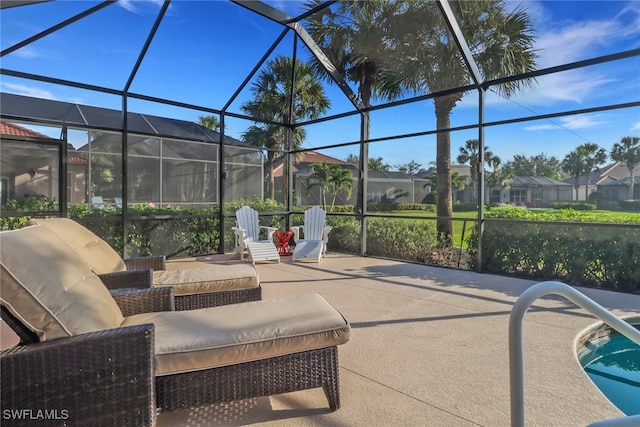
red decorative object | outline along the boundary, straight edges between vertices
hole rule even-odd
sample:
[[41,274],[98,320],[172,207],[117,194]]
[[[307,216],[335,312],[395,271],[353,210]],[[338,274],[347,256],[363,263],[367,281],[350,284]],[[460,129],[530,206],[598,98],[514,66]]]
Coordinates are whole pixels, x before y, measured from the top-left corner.
[[28,173],[29,173],[30,178],[33,179],[37,173],[38,172],[34,169],[30,169]]
[[273,234],[276,240],[276,247],[278,252],[280,256],[288,256],[292,255],[293,251],[289,245],[290,238],[293,236],[293,232],[289,231],[275,231]]

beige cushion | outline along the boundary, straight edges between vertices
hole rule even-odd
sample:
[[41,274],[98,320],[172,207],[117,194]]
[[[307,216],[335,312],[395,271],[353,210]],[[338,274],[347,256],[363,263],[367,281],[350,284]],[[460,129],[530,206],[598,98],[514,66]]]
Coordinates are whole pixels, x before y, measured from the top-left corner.
[[104,240],[82,225],[72,219],[64,218],[50,218],[46,219],[30,219],[26,224],[27,226],[34,225],[40,225],[48,228],[56,234],[75,251],[96,274],[104,274],[127,270],[125,263],[118,253]]
[[[226,290],[231,290],[251,288],[259,286],[259,279],[255,268],[249,264],[217,264],[195,263],[189,269],[165,271],[153,271],[153,281],[155,286],[174,286],[174,294],[182,296]],[[48,219],[32,219],[27,222],[27,226],[34,225],[40,225],[49,229],[59,236],[64,242],[77,252],[80,257],[98,274],[103,274],[127,270],[125,263],[119,255],[111,247],[108,243],[82,225],[71,219],[65,218],[50,218]]]
[[124,319],[121,311],[102,282],[84,261],[53,232],[43,226],[33,226],[17,230],[0,232],[0,299],[10,312],[38,335],[41,341],[100,330],[119,327]]
[[211,264],[205,267],[184,269],[180,270],[158,271],[153,271],[153,278],[154,286],[174,286],[174,295],[187,295],[219,291],[234,290],[258,287],[259,283],[258,275],[255,269],[251,264],[246,263],[229,265],[223,264],[219,265]]
[[123,325],[133,325],[151,323],[155,324],[156,375],[164,375],[228,365],[270,357],[343,344],[349,340],[350,326],[343,317],[325,298],[318,294],[308,294],[284,298],[251,302],[191,311],[144,313],[126,318]]

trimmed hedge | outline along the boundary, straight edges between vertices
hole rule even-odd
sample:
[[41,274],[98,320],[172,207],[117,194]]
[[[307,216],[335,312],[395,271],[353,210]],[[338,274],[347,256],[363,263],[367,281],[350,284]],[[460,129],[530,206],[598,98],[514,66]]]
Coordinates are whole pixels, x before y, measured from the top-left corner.
[[477,211],[478,209],[478,204],[474,202],[470,203],[454,203],[452,207],[453,211],[456,212],[466,212]]
[[[640,215],[633,213],[626,215],[608,216],[598,213],[568,209],[549,213],[509,206],[487,208],[483,243],[482,271],[543,280],[560,280],[569,284],[640,293]],[[162,254],[170,256],[195,256],[217,252],[220,240],[218,229],[218,211],[211,209],[158,208],[142,204],[129,207],[127,246],[127,256]],[[441,251],[437,245],[435,222],[396,218],[369,218],[367,223],[368,245],[367,254],[441,266]],[[88,205],[77,205],[69,208],[69,217],[76,219],[107,241],[121,254],[123,246],[121,212],[117,209],[91,210]],[[361,227],[357,217],[327,215],[327,223],[333,227],[328,249],[340,252],[359,254]],[[9,209],[13,211],[57,211],[57,202],[35,198],[13,203]],[[284,212],[284,207],[272,201],[253,200],[240,200],[228,204],[227,216],[243,205],[249,205],[262,212]],[[474,227],[467,241],[469,246],[469,268],[476,268],[478,228]],[[4,230],[22,227],[29,217],[0,217],[0,228]],[[286,215],[262,215],[261,223],[285,229]],[[233,248],[232,218],[228,218],[224,232],[225,248]],[[396,207],[405,210],[430,210],[433,205],[407,204]],[[302,212],[291,215],[292,224],[302,224]],[[349,212],[349,209],[337,206],[333,212]],[[627,206],[635,207],[639,201],[627,201]]]
[[329,239],[329,249],[335,251],[354,254],[359,254],[360,250],[361,227],[359,222],[356,217],[338,216],[327,216],[327,224],[333,227],[332,228]]
[[593,203],[581,202],[555,202],[551,204],[551,208],[558,209],[563,209],[584,210],[597,210],[597,205]]
[[622,210],[627,211],[640,212],[640,200],[624,200],[626,201],[621,201],[620,200],[619,205]]
[[[606,218],[587,213],[568,210],[552,214],[536,213],[516,208],[493,208],[487,210],[482,245],[482,271],[494,273],[507,274],[539,280],[559,280],[569,284],[630,292],[640,292],[640,216],[633,214],[627,216]],[[477,252],[477,226],[469,238],[471,268],[475,268]]]
[[437,235],[435,223],[431,221],[419,221],[408,219],[376,218],[369,218],[367,225],[367,253],[371,255],[425,263],[430,263],[437,251]]
[[[218,211],[202,208],[185,209],[181,208],[160,208],[145,204],[128,206],[128,215],[133,218],[139,217],[144,219],[131,219],[127,221],[127,255],[131,257],[164,254],[169,257],[180,256],[193,256],[216,253],[219,245],[218,221]],[[123,248],[121,212],[117,210],[92,210],[86,205],[75,205],[69,209],[68,216],[77,220],[105,240],[121,254]]]
[[397,211],[395,210],[404,211],[424,211],[435,212],[437,207],[433,204],[415,203],[372,203],[367,205],[368,212],[380,212]]

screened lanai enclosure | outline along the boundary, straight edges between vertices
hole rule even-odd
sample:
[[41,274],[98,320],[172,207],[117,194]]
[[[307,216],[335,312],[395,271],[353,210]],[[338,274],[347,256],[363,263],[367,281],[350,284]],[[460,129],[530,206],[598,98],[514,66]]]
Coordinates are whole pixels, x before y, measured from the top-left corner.
[[[636,1],[450,1],[446,0],[348,1],[27,1],[1,2],[1,177],[2,229],[19,227],[31,216],[69,216],[92,228],[126,256],[161,253],[174,257],[231,251],[235,209],[247,204],[259,209],[262,223],[284,229],[300,223],[303,211],[316,203],[326,209],[332,230],[328,251],[393,258],[458,268],[560,278],[576,283],[635,291],[640,289],[640,225],[637,220],[601,223],[575,219],[561,224],[490,214],[498,206],[530,213],[558,202],[594,202],[605,190],[590,173],[605,164],[620,165],[619,201],[606,196],[607,208],[635,213],[633,182],[640,172],[637,136],[640,132],[640,8]],[[531,237],[550,239],[560,229],[572,246],[556,250],[573,252],[560,264],[548,265],[549,256],[521,252],[548,247],[548,240],[531,245]],[[589,164],[584,145],[600,147],[607,155],[589,168],[571,166],[572,153],[583,153],[582,164]],[[574,175],[594,178],[592,186],[571,192]],[[568,266],[582,250],[600,253],[596,258]],[[517,169],[520,162],[543,159],[544,166]],[[609,253],[611,242],[622,243],[624,253]],[[630,145],[614,150],[628,136]],[[534,190],[521,183],[536,182]]]

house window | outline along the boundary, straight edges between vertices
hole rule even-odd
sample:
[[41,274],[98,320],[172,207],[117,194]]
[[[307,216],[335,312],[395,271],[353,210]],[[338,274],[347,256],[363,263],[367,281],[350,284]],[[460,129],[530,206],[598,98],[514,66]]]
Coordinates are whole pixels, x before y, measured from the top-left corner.
[[525,204],[526,202],[526,190],[520,189],[512,189],[510,192],[510,202],[513,204]]
[[490,199],[490,203],[495,204],[499,203],[502,201],[500,199],[501,195],[501,191],[499,190],[492,190],[491,193]]

